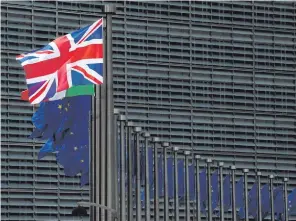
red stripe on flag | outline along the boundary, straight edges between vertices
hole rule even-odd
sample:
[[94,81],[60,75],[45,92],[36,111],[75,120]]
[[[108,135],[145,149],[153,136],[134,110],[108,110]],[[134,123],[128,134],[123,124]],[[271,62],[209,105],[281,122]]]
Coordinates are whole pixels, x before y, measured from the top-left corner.
[[34,95],[33,97],[29,98],[30,103],[34,102],[36,98],[37,99],[45,90],[47,85],[48,85],[49,81],[47,81],[41,88],[39,92]]
[[21,92],[21,99],[27,101],[29,100],[29,90],[28,89]]
[[[29,101],[29,90],[28,89],[21,92],[21,99],[25,101]],[[43,100],[43,102],[48,102],[49,100],[50,99],[47,99]]]
[[77,44],[80,44],[82,42],[92,34],[93,34],[93,32],[96,28],[102,24],[103,19],[100,19],[97,24],[93,27],[91,31],[89,31],[89,32],[84,38],[80,40]]
[[70,60],[69,59],[69,63],[70,63],[85,59],[99,59],[103,58],[103,45],[101,44],[95,44],[84,47],[78,48],[74,51]]
[[36,54],[50,54],[54,53],[54,52],[50,50],[47,50],[43,51],[38,51],[34,53]]
[[102,82],[97,79],[93,76],[89,74],[85,71],[86,70],[78,66],[75,66],[71,68],[78,70],[77,71],[84,73],[83,74],[83,75],[95,82],[97,84],[102,84]]
[[64,91],[62,90],[67,90],[69,88],[68,77],[66,68],[66,64],[65,64],[58,70],[57,74],[58,82],[57,92]]
[[24,55],[22,54],[15,57],[18,59],[24,58]]

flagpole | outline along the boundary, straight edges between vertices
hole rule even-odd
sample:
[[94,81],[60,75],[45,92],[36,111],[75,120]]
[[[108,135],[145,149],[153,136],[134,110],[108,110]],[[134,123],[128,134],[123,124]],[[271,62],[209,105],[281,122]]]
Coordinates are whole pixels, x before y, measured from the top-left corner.
[[118,124],[119,122],[120,110],[116,108],[114,108],[114,129],[115,143],[114,141],[115,150],[112,155],[113,162],[115,166],[113,168],[112,174],[117,175],[115,179],[114,180],[112,187],[113,189],[112,194],[112,198],[116,201],[112,201],[115,203],[111,206],[115,206],[112,208],[118,211],[118,216],[119,214],[119,188],[118,183],[119,185],[120,167],[119,163],[120,161],[120,152],[118,151],[120,146],[119,142],[118,144],[120,134],[119,133],[120,126]]
[[127,186],[128,192],[127,203],[128,221],[133,221],[133,186],[132,188],[133,182],[133,163],[134,165],[133,158],[133,152],[134,146],[132,149],[132,129],[134,126],[133,122],[129,121],[126,125],[127,125],[127,140],[126,138],[127,146],[128,157],[127,168]]
[[185,158],[185,202],[186,200],[185,209],[185,219],[186,221],[190,221],[190,210],[189,187],[189,156],[191,153],[190,151],[186,151],[184,152]]
[[126,220],[126,175],[126,157],[125,138],[125,127],[126,117],[125,115],[121,115],[119,116],[120,126],[120,219],[121,221]]
[[287,221],[289,220],[288,217],[288,201],[287,186],[288,178],[284,178],[284,217],[285,219],[283,220]]
[[168,170],[167,161],[167,150],[169,146],[169,143],[167,142],[163,142],[161,146],[163,147],[163,165],[164,185],[164,221],[168,221],[169,219],[169,210],[168,203],[169,205],[168,198],[168,173],[167,168]]
[[274,213],[274,204],[273,200],[274,196],[273,191],[273,181],[274,177],[273,175],[269,175],[269,179],[270,183],[269,182],[270,187],[269,192],[270,190],[270,200],[271,216],[271,221],[272,221],[276,220],[273,218],[275,218]]
[[258,208],[257,213],[258,221],[261,221],[262,219],[262,212],[261,197],[261,175],[262,175],[260,171],[258,171],[257,174],[257,196]]
[[[113,91],[113,73],[112,66],[113,68],[112,55],[112,15],[116,13],[116,7],[113,5],[103,5],[103,12],[107,15],[104,24],[105,29],[104,38],[104,83],[101,85],[96,87],[96,99],[95,110],[96,114],[95,131],[95,143],[94,147],[96,153],[94,159],[93,166],[95,181],[94,187],[95,185],[94,195],[95,203],[98,203],[109,208],[116,209],[116,200],[117,194],[111,194],[117,191],[114,188],[116,187],[115,182],[117,182],[117,173],[113,173],[117,170],[116,155],[116,149],[114,139],[114,114]],[[96,209],[94,219],[96,221],[100,220],[101,221],[111,220],[111,216],[106,213],[107,212]]]
[[197,221],[201,221],[201,210],[200,189],[200,175],[199,162],[201,158],[200,155],[195,155],[195,180],[196,196],[196,219]]
[[178,152],[179,148],[177,147],[173,147],[174,161],[174,211],[175,221],[179,221],[179,194],[178,189],[179,191],[178,183],[179,179],[178,178]]
[[224,164],[223,162],[219,162],[219,189],[220,195],[219,199],[220,203],[220,221],[224,221],[224,195],[223,190],[224,192],[223,181],[223,168]]
[[[100,98],[101,92],[98,85],[95,88],[95,96],[92,100],[92,123],[91,144],[92,145],[91,152],[91,166],[90,170],[91,174],[91,192],[90,190],[91,198],[91,202],[97,203],[101,202],[99,200],[100,195],[99,190],[100,192],[100,182],[97,181],[100,179],[100,163],[99,165],[100,157],[100,142],[99,142],[101,137],[100,132],[101,128],[100,127],[100,119],[98,114],[100,110],[101,106],[101,96]],[[95,221],[98,220],[99,214],[99,208],[93,207],[90,210],[90,217],[91,221]]]
[[233,165],[230,167],[231,171],[231,176],[232,180],[231,178],[232,184],[232,192],[231,196],[232,200],[232,221],[236,221],[236,201],[235,186],[235,171],[236,167]]
[[211,176],[211,167],[212,159],[208,158],[206,161],[207,165],[207,190],[208,194],[207,199],[208,206],[207,210],[208,209],[207,213],[208,217],[208,221],[212,221],[212,193]]
[[[95,139],[95,116],[94,118],[95,112],[95,97],[93,97],[92,100],[92,110],[89,115],[89,124],[90,130],[89,128],[89,133],[90,161],[90,202],[96,202],[95,195],[95,179],[96,181],[95,174],[95,158],[96,154],[95,149],[94,143],[95,145],[94,137]],[[90,207],[90,219],[91,221],[95,220],[95,214],[96,208],[94,207]]]
[[248,204],[248,177],[247,173],[250,171],[248,169],[244,169],[243,171],[244,175],[244,199],[245,203],[244,201],[245,205],[245,221],[249,221],[248,211],[249,213]]
[[136,145],[135,146],[134,151],[136,151],[136,157],[135,161],[136,165],[136,219],[137,221],[141,221],[142,212],[141,201],[141,162],[140,143],[140,137],[141,127],[135,127],[134,129]]
[[159,183],[158,178],[159,174],[158,172],[159,168],[158,161],[158,147],[157,145],[160,140],[158,137],[153,137],[152,140],[153,144],[154,156],[154,221],[159,221]]
[[150,185],[151,181],[149,180],[153,178],[151,176],[150,178],[149,169],[150,169],[149,166],[153,167],[149,163],[149,154],[148,139],[150,138],[150,134],[147,132],[144,133],[145,145],[145,213],[146,221],[150,221],[150,188],[152,188]]

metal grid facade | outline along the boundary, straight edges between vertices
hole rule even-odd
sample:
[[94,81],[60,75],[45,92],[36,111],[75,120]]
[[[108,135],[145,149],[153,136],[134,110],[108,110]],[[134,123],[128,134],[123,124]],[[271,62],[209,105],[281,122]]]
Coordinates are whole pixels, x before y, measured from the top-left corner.
[[[134,121],[154,135],[207,157],[224,161],[227,166],[234,163],[239,168],[259,169],[266,175],[272,173],[278,176],[278,182],[284,175],[290,179],[290,188],[296,187],[296,2],[201,2],[197,1],[171,2],[125,2],[119,1],[117,14],[114,18],[113,31],[115,105],[128,115],[130,120]],[[88,188],[79,188],[79,177],[71,178],[65,177],[61,168],[57,166],[54,157],[38,161],[37,154],[41,144],[26,139],[32,130],[31,117],[34,110],[32,106],[20,100],[20,92],[26,88],[22,67],[15,60],[16,55],[41,47],[57,37],[91,23],[101,16],[101,1],[87,2],[68,2],[58,1],[40,2],[1,2],[1,42],[2,46],[1,57],[1,154],[2,220],[74,220],[69,214],[77,201],[88,200]]]

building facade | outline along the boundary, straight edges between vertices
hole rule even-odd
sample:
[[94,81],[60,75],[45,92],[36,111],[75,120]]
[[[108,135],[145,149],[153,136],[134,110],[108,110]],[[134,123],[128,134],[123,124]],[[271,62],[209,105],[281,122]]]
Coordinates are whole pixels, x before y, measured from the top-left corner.
[[[113,21],[114,100],[116,107],[121,109],[130,119],[147,130],[152,134],[183,148],[219,161],[224,161],[227,167],[234,164],[239,168],[249,168],[252,177],[258,169],[265,175],[275,174],[277,184],[285,177],[289,177],[289,189],[296,186],[296,1],[262,2],[239,2],[161,1],[146,2],[130,1],[117,1],[117,13]],[[30,120],[35,108],[26,102],[20,100],[20,92],[26,88],[23,70],[15,59],[16,55],[39,48],[56,38],[91,23],[102,16],[102,1],[84,2],[52,1],[45,2],[31,1],[15,2],[1,2],[1,145],[1,156],[2,220],[75,220],[70,214],[77,201],[88,200],[89,194],[88,187],[79,188],[79,177],[70,178],[63,175],[63,169],[57,165],[54,156],[41,160],[36,159],[41,143],[27,138],[33,128]]]

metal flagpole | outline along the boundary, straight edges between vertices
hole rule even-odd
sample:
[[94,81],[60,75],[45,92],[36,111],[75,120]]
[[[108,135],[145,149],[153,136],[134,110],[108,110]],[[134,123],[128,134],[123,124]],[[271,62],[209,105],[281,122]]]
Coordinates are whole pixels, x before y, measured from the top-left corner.
[[185,194],[186,205],[185,209],[186,213],[185,212],[186,216],[186,221],[190,221],[190,210],[189,187],[189,160],[188,158],[190,154],[190,151],[186,151],[184,152],[185,158],[185,187],[186,193],[185,191],[186,196]]
[[244,169],[243,171],[244,175],[244,193],[245,209],[245,221],[248,221],[249,220],[248,213],[249,212],[248,205],[248,185],[247,174],[249,171],[248,169]]
[[160,141],[159,138],[155,137],[153,137],[152,142],[153,142],[154,154],[154,221],[159,221],[159,193],[158,176],[158,150],[157,143]]
[[199,161],[201,158],[201,156],[199,155],[195,155],[195,180],[196,196],[196,217],[197,221],[201,221],[201,208],[200,191],[200,176]]
[[150,191],[149,193],[151,186],[150,188],[150,183],[149,170],[150,168],[148,167],[153,165],[149,165],[149,163],[148,140],[150,136],[151,135],[147,132],[146,131],[143,135],[145,140],[144,142],[145,146],[145,213],[146,221],[150,221]]
[[[100,187],[96,188],[96,202],[111,208],[116,208],[116,195],[111,193],[114,192],[115,182],[117,182],[117,173],[112,173],[117,166],[116,161],[117,156],[115,156],[116,152],[114,142],[114,114],[113,91],[113,65],[112,58],[113,60],[112,51],[112,15],[116,13],[116,7],[113,5],[104,5],[103,10],[106,15],[106,32],[104,35],[105,48],[104,53],[104,82],[99,88],[101,93],[100,96],[100,107],[96,106],[97,115],[99,115],[99,126],[97,123],[97,132],[101,135],[100,139],[97,138],[96,146],[98,147],[97,156],[96,160],[100,159],[100,162],[96,162],[96,165],[100,163],[100,170],[95,172],[99,174],[96,178],[96,183],[100,183]],[[103,211],[97,214],[96,219],[104,220],[107,216],[109,221],[111,217],[106,211]]]
[[236,202],[235,187],[235,170],[236,168],[233,164],[231,167],[232,183],[232,221],[236,221]]
[[283,220],[287,221],[289,220],[288,215],[288,201],[287,186],[288,178],[284,178],[284,215],[285,219]]
[[141,168],[140,164],[141,164],[140,142],[140,138],[139,136],[141,131],[141,127],[135,127],[134,130],[135,134],[136,148],[135,146],[136,156],[136,219],[137,221],[141,221],[141,208],[142,210],[141,203]]
[[126,166],[126,158],[125,139],[125,128],[126,116],[122,115],[119,116],[120,126],[120,221],[122,221],[126,220],[126,188],[125,190],[126,183],[125,168],[126,170],[125,164]]
[[262,212],[261,197],[261,173],[259,170],[257,173],[257,192],[258,208],[258,221],[261,221],[262,219]]
[[167,162],[167,148],[169,147],[169,143],[168,142],[164,142],[162,143],[163,151],[163,160],[164,168],[163,166],[164,174],[164,221],[168,221],[169,219],[168,199],[168,179]]
[[[96,202],[96,159],[95,132],[95,125],[96,121],[95,116],[95,101],[96,97],[93,97],[92,100],[92,113],[90,113],[90,128],[89,132],[90,150],[90,188],[90,202]],[[96,219],[96,207],[90,207],[90,221],[95,221]]]
[[208,159],[206,160],[207,166],[207,189],[208,195],[207,199],[208,203],[208,221],[212,221],[212,193],[211,176],[211,167],[212,159]]
[[[90,171],[91,171],[91,177],[92,185],[91,183],[92,189],[91,187],[92,202],[96,203],[100,203],[100,165],[100,151],[101,147],[100,144],[101,136],[100,132],[101,128],[100,124],[101,120],[100,116],[101,104],[101,92],[100,88],[97,84],[95,87],[95,96],[93,100],[92,107],[93,112],[92,115],[92,152],[91,150],[92,154],[91,160],[92,160]],[[95,207],[92,207],[90,211],[91,212],[91,216],[90,217],[92,221],[97,221],[99,218],[99,208]]]
[[128,175],[127,173],[128,179],[127,185],[128,187],[128,196],[127,200],[128,216],[128,221],[133,221],[133,191],[132,187],[133,177],[133,159],[132,140],[132,127],[134,126],[133,122],[127,122],[127,144],[128,162]]
[[224,221],[224,200],[223,202],[224,197],[223,188],[224,190],[223,185],[223,168],[224,164],[223,162],[219,162],[219,191],[220,195],[219,199],[220,203],[220,221]]
[[271,216],[271,221],[274,221],[275,216],[274,215],[274,203],[273,198],[274,200],[273,185],[273,180],[274,176],[273,175],[269,175],[270,183],[270,200]]
[[116,108],[114,108],[114,127],[115,145],[115,151],[113,154],[114,162],[115,167],[112,167],[113,169],[112,173],[117,175],[116,178],[115,182],[113,182],[113,184],[112,189],[113,189],[112,193],[112,197],[115,201],[114,202],[114,206],[116,207],[112,208],[116,210],[117,212],[119,208],[119,203],[118,196],[119,198],[118,184],[119,178],[118,176],[120,171],[120,167],[118,163],[120,161],[118,153],[119,153],[118,150],[120,146],[120,145],[118,142],[119,135],[118,131],[119,127],[118,128],[118,123],[120,112],[120,110]]
[[174,211],[175,221],[179,221],[179,203],[178,182],[178,152],[179,148],[178,147],[174,147],[173,149],[174,153],[173,152],[174,156]]

